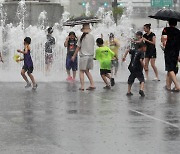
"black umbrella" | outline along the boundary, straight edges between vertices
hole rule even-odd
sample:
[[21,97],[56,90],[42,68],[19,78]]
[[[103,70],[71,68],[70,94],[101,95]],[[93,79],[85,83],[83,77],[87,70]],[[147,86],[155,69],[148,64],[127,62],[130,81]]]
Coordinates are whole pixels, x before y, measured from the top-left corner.
[[81,17],[77,17],[73,19],[71,19],[63,23],[63,26],[72,26],[86,24],[93,23],[97,23],[101,21],[101,20],[96,17],[92,17],[82,16]]
[[156,15],[151,15],[148,17],[161,20],[168,21],[170,19],[175,19],[180,22],[180,12],[175,11],[171,9],[161,9],[156,13],[154,14]]

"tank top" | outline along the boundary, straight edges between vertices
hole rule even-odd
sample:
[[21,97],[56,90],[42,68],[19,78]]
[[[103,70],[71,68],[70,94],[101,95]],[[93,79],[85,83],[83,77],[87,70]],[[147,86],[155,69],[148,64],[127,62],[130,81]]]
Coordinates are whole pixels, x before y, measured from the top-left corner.
[[[24,54],[24,65],[28,67],[29,69],[29,67],[33,67],[33,64],[32,59],[30,54],[30,50],[28,50],[27,54]],[[25,49],[24,50],[25,52]]]

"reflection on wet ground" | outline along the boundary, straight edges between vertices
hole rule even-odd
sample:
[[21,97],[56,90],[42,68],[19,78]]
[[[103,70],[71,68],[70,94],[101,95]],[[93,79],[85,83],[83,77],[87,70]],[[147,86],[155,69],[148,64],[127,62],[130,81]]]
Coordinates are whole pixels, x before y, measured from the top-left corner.
[[24,83],[10,83],[0,83],[0,153],[3,154],[24,154],[28,153],[37,154],[95,154],[169,154],[178,154],[180,150],[180,125],[179,121],[180,117],[180,94],[167,92],[163,89],[164,81],[158,82],[149,81],[146,85],[145,89],[146,97],[144,98],[139,97],[138,91],[139,83],[134,84],[133,89],[134,96],[130,97],[125,97],[127,87],[126,83],[117,83],[115,87],[108,91],[103,89],[103,83],[96,83],[97,90],[93,91],[88,91],[82,92],[78,90],[79,83],[74,84],[64,83],[40,83],[37,92],[32,92],[31,90],[23,89]]

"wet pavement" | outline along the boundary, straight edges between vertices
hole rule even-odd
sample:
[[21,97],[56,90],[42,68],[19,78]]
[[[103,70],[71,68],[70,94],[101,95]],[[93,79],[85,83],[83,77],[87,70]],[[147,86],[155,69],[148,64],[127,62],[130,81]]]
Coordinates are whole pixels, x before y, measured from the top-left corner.
[[148,81],[145,86],[146,98],[141,98],[138,93],[139,84],[135,83],[132,90],[134,94],[132,97],[126,97],[127,84],[124,82],[119,82],[112,90],[103,90],[103,82],[96,82],[96,91],[86,91],[82,92],[78,90],[79,83],[73,84],[62,82],[40,83],[36,92],[24,88],[24,83],[0,83],[0,154],[178,154],[180,150],[180,93],[173,93],[163,90],[164,81],[157,82],[153,81]]

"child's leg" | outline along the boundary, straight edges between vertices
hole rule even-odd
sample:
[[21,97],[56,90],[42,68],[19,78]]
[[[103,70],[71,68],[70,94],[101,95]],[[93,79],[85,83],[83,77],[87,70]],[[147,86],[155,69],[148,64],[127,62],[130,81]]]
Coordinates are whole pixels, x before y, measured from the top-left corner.
[[132,84],[128,84],[128,93],[127,91],[128,94],[132,92],[131,91]]
[[102,74],[101,76],[103,80],[107,87],[108,85],[109,87],[109,84],[106,77],[107,77],[107,74]]
[[71,77],[70,70],[67,69],[67,71],[66,69],[68,77]]
[[108,72],[105,76],[110,79],[111,79],[111,77],[109,73]]
[[131,88],[133,83],[134,83],[136,76],[134,73],[131,73],[128,79],[128,92],[126,93],[130,94],[131,92]]
[[29,83],[27,76],[25,74],[26,70],[22,69],[21,72],[21,74],[23,78],[26,82],[27,83]]
[[73,79],[77,78],[76,77],[76,71],[73,71]]
[[144,91],[144,82],[141,82],[140,85],[140,90]]
[[31,73],[28,73],[28,75],[30,78],[33,84],[34,87],[36,85],[34,77]]

